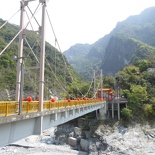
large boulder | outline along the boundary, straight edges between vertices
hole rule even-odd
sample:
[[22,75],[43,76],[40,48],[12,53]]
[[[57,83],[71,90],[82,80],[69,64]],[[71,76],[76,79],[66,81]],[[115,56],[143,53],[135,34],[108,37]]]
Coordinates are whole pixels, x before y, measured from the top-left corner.
[[77,127],[74,127],[75,138],[76,137],[81,137],[82,132],[81,128]]
[[89,148],[89,141],[84,139],[81,139],[80,144],[82,151],[88,152]]
[[69,145],[71,145],[73,147],[77,147],[77,139],[73,137],[68,137],[68,141]]

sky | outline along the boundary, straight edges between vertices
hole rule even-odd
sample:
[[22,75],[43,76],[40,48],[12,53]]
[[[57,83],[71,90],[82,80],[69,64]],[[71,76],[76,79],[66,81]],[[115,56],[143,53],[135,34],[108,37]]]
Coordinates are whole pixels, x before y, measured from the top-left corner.
[[[92,44],[107,34],[111,32],[118,22],[120,22],[124,20],[128,17],[132,15],[137,15],[141,13],[144,9],[155,5],[155,0],[49,0],[47,4],[47,11],[50,17],[50,20],[53,26],[55,34],[62,52],[68,49],[77,43],[86,44],[84,43]],[[16,12],[20,9],[20,0],[0,0],[1,3],[0,8],[0,18],[7,20]],[[46,40],[58,49],[58,45],[55,45],[54,35],[50,26],[50,21],[46,17]],[[20,23],[20,11],[8,22],[19,25]],[[34,2],[29,2],[29,9],[34,10],[38,6],[39,0],[35,0]],[[41,23],[41,8],[37,13],[36,18]],[[38,29],[38,25],[34,22],[34,29]],[[31,27],[28,28],[31,29]]]

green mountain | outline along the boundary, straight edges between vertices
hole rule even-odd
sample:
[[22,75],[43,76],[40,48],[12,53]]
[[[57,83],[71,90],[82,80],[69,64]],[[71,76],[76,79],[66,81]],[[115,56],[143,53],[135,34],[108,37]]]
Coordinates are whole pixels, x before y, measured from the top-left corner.
[[[67,62],[63,54],[46,42],[45,57],[45,94],[44,99],[48,99],[50,95],[55,95],[59,97],[69,96],[70,87],[75,80],[77,85],[78,81],[87,82],[79,76]],[[37,59],[40,60],[40,53],[39,36],[33,31],[25,30],[27,43],[25,40],[24,43],[23,57],[24,59],[24,94],[23,94],[25,98],[29,95],[33,96],[34,98],[38,96],[39,88],[39,75],[40,69],[36,67],[38,64]],[[0,59],[0,100],[5,100],[7,99],[8,92],[12,101],[15,97],[16,74],[16,68],[17,62],[11,58],[18,55],[18,42],[19,38],[17,37],[1,56]],[[0,52],[2,51],[19,31],[19,26],[7,23],[0,31]],[[4,21],[0,18],[0,25],[3,25]],[[28,47],[31,46],[32,50]]]
[[[76,66],[76,68],[75,67],[72,62],[74,62],[74,64],[78,65],[79,62],[77,64],[75,57],[72,57],[72,61],[68,60],[68,55],[70,55],[70,52],[74,52],[79,53],[80,49],[76,49],[76,51],[71,51],[71,49],[64,52],[65,55],[67,59],[71,66],[75,69],[77,68],[78,68],[78,72],[85,77],[89,79],[90,79],[90,73],[87,73],[95,69],[98,73],[102,68],[104,76],[105,75],[111,75],[113,76],[124,67],[135,62],[135,61],[149,57],[155,52],[154,46],[155,46],[155,7],[150,7],[152,8],[145,9],[141,14],[133,16],[128,17],[127,19],[121,22],[117,23],[116,27],[108,34],[91,45],[88,53],[81,57],[78,54],[78,59],[80,60],[81,59],[82,67],[80,66]],[[85,47],[85,45],[82,46]],[[74,47],[73,45],[72,48]]]

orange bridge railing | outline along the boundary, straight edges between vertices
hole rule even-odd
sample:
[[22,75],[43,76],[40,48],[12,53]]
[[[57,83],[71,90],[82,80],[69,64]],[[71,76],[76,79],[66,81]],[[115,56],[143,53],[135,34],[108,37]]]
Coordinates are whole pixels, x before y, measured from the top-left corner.
[[[43,109],[46,110],[50,110],[54,109],[65,108],[75,106],[90,104],[95,104],[100,102],[105,101],[105,99],[101,100],[102,99],[88,99],[86,100],[65,100],[51,101],[53,100],[45,101],[43,103]],[[16,101],[0,101],[0,116],[2,116],[17,115],[18,113],[19,103]],[[38,112],[39,110],[39,101],[22,101],[22,113]]]

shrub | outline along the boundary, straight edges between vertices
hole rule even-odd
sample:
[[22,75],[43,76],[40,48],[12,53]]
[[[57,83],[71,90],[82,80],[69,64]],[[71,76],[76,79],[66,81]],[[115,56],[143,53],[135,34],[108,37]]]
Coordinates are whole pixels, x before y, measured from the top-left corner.
[[122,117],[127,120],[130,120],[132,117],[132,110],[131,110],[127,108],[123,108],[121,111]]
[[151,116],[152,110],[152,105],[150,104],[145,104],[143,108],[145,116],[148,117],[150,114]]

